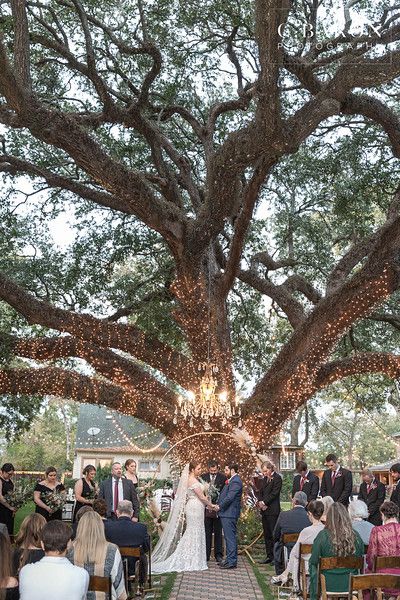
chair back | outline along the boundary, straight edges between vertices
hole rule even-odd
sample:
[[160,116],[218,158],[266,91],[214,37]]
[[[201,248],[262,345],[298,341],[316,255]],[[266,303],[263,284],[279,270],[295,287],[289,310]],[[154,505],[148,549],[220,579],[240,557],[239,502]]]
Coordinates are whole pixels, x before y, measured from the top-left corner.
[[141,547],[119,547],[119,552],[120,550],[121,557],[131,557],[140,558],[141,554]]
[[112,596],[112,588],[111,577],[90,576],[89,580],[89,584],[88,591],[99,592],[103,592],[107,593],[110,600]]
[[303,555],[311,554],[312,552],[313,545],[311,544],[305,544],[301,543],[300,546],[300,558],[302,554]]
[[376,556],[374,560],[374,572],[376,572],[380,569],[387,568],[400,568],[400,556]]
[[298,582],[299,582],[302,594],[303,600],[307,600],[307,576],[305,564],[304,555],[308,555],[312,553],[312,544],[306,544],[300,543],[299,554]]
[[340,568],[347,569],[356,569],[361,570],[363,567],[363,557],[349,556],[344,557],[328,557],[320,558],[319,567],[320,571],[324,570]]
[[282,537],[282,541],[284,545],[287,544],[296,543],[298,539],[299,535],[299,533],[284,533]]
[[376,590],[376,596],[377,600],[382,600],[382,588],[395,589],[400,591],[400,575],[384,574],[378,573],[380,574],[354,575],[350,575],[349,594],[348,596],[349,600],[354,600],[355,592],[357,592],[359,600],[363,600],[363,591],[368,590]]
[[319,565],[319,580],[322,600],[327,600],[327,596],[339,596],[343,598],[344,592],[331,592],[327,589],[325,576],[322,572],[323,570],[338,569],[355,569],[362,571],[364,563],[363,557],[349,556],[344,557],[326,557],[320,558]]

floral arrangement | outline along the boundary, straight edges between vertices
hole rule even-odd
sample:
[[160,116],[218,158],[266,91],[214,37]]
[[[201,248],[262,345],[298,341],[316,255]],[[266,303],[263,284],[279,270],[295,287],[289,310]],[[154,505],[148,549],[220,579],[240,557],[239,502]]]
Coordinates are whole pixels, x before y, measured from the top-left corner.
[[13,491],[9,491],[4,497],[6,501],[11,507],[16,509],[17,510],[22,507],[25,503],[27,499],[26,495],[23,490],[15,489]]
[[64,506],[66,500],[64,494],[54,491],[51,492],[46,492],[41,494],[41,498],[44,503],[50,508],[52,512],[56,512]]
[[25,484],[21,483],[15,485],[14,490],[10,491],[4,496],[6,501],[9,505],[17,510],[23,506],[32,496],[32,491],[33,489],[31,484]]
[[89,493],[86,497],[87,500],[93,500],[97,498],[98,494],[98,490],[96,488],[92,488]]

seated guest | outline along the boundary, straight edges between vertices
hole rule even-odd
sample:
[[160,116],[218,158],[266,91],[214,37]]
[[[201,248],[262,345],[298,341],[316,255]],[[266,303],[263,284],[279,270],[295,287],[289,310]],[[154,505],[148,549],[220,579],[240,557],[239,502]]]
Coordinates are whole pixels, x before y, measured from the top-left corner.
[[385,486],[383,483],[376,479],[372,471],[368,469],[364,469],[361,473],[362,479],[358,495],[358,499],[366,503],[368,511],[368,521],[374,525],[380,525],[382,524],[380,512],[380,507],[385,500],[386,491]]
[[[127,596],[125,588],[121,556],[118,547],[114,544],[107,542],[104,533],[104,526],[101,518],[93,509],[84,513],[79,520],[76,538],[67,555],[70,561],[74,564],[78,566],[84,567],[90,576],[95,575],[106,577],[111,577],[112,587],[112,598],[119,600],[126,600]],[[87,600],[96,600],[105,596],[101,593],[93,592],[88,592],[86,596]]]
[[62,521],[54,520],[46,523],[42,531],[42,544],[45,554],[44,558],[33,564],[27,564],[20,570],[20,600],[44,600],[52,598],[59,600],[86,600],[89,581],[89,575],[84,569],[75,566],[66,558],[67,550],[71,536],[71,527]]
[[94,500],[93,505],[93,510],[97,513],[99,514],[103,521],[107,521],[107,505],[105,500],[101,498],[99,498]]
[[[132,521],[133,511],[133,507],[131,502],[127,500],[123,500],[119,502],[117,509],[117,520],[107,520],[104,525],[105,529],[105,535],[107,540],[121,547],[141,547],[143,551],[140,561],[140,585],[144,585],[145,575],[147,572],[147,558],[144,553],[148,551],[150,547],[150,541],[146,525],[141,523]],[[135,568],[136,558],[133,557],[128,559],[128,569],[130,577],[135,574]]]
[[358,532],[365,545],[369,545],[369,542],[371,531],[374,527],[374,526],[371,522],[367,521],[368,517],[368,508],[365,502],[359,499],[350,502],[348,509],[353,529]]
[[[311,521],[311,525],[306,527],[300,532],[298,540],[295,544],[291,551],[287,567],[285,571],[281,575],[275,576],[271,578],[271,583],[278,585],[285,584],[288,580],[289,576],[291,575],[294,587],[297,591],[299,588],[298,575],[300,555],[300,544],[312,544],[315,538],[324,527],[320,520],[324,511],[324,504],[320,501],[316,500],[308,503],[307,508],[308,519]],[[304,554],[303,557],[305,564],[306,572],[308,572],[308,565],[309,555]]]
[[[299,491],[294,494],[292,501],[292,509],[280,513],[273,532],[274,548],[274,555],[275,571],[278,576],[284,571],[283,556],[283,544],[282,539],[284,534],[299,533],[306,527],[310,526],[310,521],[307,514],[306,507],[308,503],[307,496],[304,492]],[[288,544],[287,546],[289,553],[294,544]]]
[[12,576],[12,551],[8,534],[7,536],[0,532],[0,598],[7,600],[17,600],[20,598],[18,584],[18,580]]
[[330,496],[325,496],[319,500],[324,504],[324,511],[320,520],[325,526],[327,516],[327,512],[334,502],[333,498]]
[[[388,501],[383,503],[380,509],[383,525],[373,527],[371,534],[366,559],[368,572],[373,572],[374,566],[374,558],[377,556],[400,556],[400,525],[398,521],[399,515],[399,507],[391,501]],[[396,568],[381,568],[378,572],[400,575],[400,569]],[[398,596],[398,590],[383,590],[385,594],[392,596]]]
[[[328,510],[325,528],[317,535],[313,543],[313,549],[309,562],[310,584],[310,600],[317,600],[318,578],[318,570],[320,557],[342,557],[351,556],[362,557],[364,553],[364,544],[358,533],[353,530],[347,508],[339,502],[334,502]],[[349,569],[339,568],[337,569],[329,569],[322,572],[325,576],[328,590],[334,592],[343,592],[347,598],[349,582],[349,575],[359,573],[354,569]]]
[[41,545],[41,536],[43,528],[46,524],[46,520],[41,514],[33,513],[24,518],[18,534],[15,540],[15,547],[13,555],[13,571],[16,576],[25,564],[34,563],[40,560],[44,557],[44,551]]
[[72,529],[71,540],[73,541],[76,537],[76,533],[78,525],[80,519],[85,513],[93,510],[92,506],[81,506],[81,508],[76,512],[75,516],[75,520],[72,524]]

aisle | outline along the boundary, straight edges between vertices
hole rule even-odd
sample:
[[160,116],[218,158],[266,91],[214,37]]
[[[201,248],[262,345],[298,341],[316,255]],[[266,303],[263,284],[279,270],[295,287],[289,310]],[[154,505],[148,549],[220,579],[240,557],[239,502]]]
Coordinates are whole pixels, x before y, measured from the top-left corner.
[[263,595],[259,587],[252,569],[248,563],[243,557],[239,557],[238,568],[230,570],[221,570],[213,560],[209,562],[209,569],[205,571],[178,574],[172,591],[170,596],[170,600],[263,600]]

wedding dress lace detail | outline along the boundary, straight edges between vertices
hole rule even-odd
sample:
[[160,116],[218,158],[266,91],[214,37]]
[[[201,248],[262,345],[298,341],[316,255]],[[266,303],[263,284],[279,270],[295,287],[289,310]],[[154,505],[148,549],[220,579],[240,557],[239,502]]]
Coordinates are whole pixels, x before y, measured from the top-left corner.
[[162,561],[156,562],[152,564],[152,573],[159,573],[207,570],[206,553],[206,545],[204,521],[204,505],[194,491],[197,488],[204,491],[204,487],[199,481],[187,488],[187,498],[185,507],[186,529],[175,550],[169,557]]

